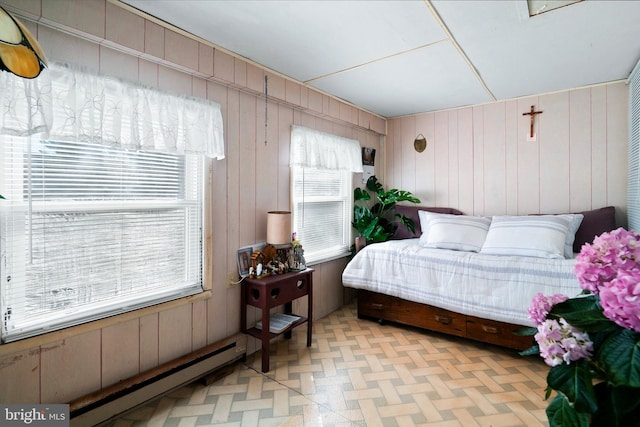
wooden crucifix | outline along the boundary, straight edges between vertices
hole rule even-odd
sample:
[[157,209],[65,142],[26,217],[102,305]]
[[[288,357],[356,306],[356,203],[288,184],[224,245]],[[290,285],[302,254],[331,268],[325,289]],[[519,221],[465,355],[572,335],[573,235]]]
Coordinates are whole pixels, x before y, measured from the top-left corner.
[[530,112],[522,113],[524,115],[529,115],[530,117],[530,138],[534,138],[534,119],[536,114],[540,114],[544,111],[535,111],[534,107],[535,106],[531,105],[530,110]]

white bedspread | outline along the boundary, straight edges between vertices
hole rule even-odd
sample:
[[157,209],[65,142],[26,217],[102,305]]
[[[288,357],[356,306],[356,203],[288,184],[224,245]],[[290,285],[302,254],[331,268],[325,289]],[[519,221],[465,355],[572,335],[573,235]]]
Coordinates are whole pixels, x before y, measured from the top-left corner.
[[434,306],[460,313],[519,325],[532,326],[527,310],[535,294],[541,292],[546,295],[562,293],[571,297],[581,293],[581,288],[572,271],[576,259],[549,259],[526,257],[486,255],[470,252],[425,248],[418,244],[419,239],[404,239],[371,244],[356,254],[346,267],[342,275],[343,285],[350,288],[364,289]]

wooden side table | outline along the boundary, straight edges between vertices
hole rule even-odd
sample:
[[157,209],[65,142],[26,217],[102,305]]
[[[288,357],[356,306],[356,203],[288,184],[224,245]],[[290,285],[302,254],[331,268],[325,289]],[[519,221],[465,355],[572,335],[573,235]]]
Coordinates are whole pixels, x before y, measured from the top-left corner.
[[[311,346],[312,329],[313,285],[313,269],[308,268],[304,271],[287,273],[282,275],[270,276],[260,279],[245,278],[241,286],[241,326],[242,332],[261,340],[262,356],[262,372],[269,372],[269,348],[270,340],[282,334],[289,340],[292,329],[307,322],[307,347]],[[270,309],[284,304],[284,312],[301,318],[285,329],[276,333],[270,332]],[[255,327],[247,328],[247,305],[256,307],[261,309],[261,316],[262,328],[258,329]],[[308,296],[308,306],[307,317],[300,316],[292,313],[292,301],[306,295]]]

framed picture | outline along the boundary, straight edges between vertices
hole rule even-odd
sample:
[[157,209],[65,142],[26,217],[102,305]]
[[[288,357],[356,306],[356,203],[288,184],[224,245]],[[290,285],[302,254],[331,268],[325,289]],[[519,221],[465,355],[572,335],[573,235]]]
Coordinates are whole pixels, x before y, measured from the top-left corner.
[[374,166],[375,160],[375,154],[376,150],[373,148],[366,147],[362,147],[362,161],[363,165]]
[[251,256],[253,252],[253,247],[244,247],[237,250],[237,254],[238,270],[241,277],[249,276],[249,270],[251,266]]

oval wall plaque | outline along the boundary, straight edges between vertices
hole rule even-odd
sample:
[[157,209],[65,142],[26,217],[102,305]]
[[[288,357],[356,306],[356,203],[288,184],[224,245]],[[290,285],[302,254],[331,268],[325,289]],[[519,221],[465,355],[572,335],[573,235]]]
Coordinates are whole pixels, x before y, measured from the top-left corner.
[[425,137],[421,134],[414,140],[414,149],[419,153],[423,152],[427,146],[427,142]]

